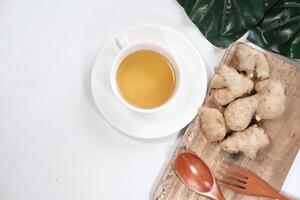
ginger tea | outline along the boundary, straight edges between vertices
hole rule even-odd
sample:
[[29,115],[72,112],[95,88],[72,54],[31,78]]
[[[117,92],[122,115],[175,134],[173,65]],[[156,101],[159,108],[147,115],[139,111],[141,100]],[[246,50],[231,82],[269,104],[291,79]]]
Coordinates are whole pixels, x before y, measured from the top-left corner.
[[148,50],[140,50],[127,56],[121,63],[118,70],[117,75],[117,82],[119,89],[121,93],[128,103],[140,108],[148,109],[157,107],[165,103],[172,95],[175,89],[176,83],[176,76],[172,67],[169,61],[162,55],[154,51]]

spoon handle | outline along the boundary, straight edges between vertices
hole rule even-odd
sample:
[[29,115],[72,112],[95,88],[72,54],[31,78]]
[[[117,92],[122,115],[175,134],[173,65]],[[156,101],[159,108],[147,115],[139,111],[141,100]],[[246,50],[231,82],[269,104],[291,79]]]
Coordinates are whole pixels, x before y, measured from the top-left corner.
[[214,184],[214,188],[212,192],[215,198],[215,200],[225,200],[225,199],[219,186],[217,182],[215,180]]
[[217,185],[218,190],[216,194],[216,200],[225,200],[225,199],[220,189],[219,185]]
[[221,192],[220,192],[216,194],[216,200],[225,200],[225,199]]

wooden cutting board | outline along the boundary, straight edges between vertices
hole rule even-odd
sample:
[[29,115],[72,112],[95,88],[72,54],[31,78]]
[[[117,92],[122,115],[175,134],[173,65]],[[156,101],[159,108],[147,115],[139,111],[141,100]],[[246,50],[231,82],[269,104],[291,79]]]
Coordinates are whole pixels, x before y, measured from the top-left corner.
[[[203,200],[208,198],[198,195],[183,185],[176,175],[173,168],[174,159],[178,153],[185,150],[189,150],[194,152],[200,156],[214,172],[219,168],[220,164],[224,161],[228,161],[247,168],[253,171],[272,185],[280,190],[292,164],[300,147],[300,71],[295,67],[288,64],[281,60],[270,55],[266,55],[271,68],[271,78],[275,78],[279,80],[284,84],[287,98],[286,109],[283,115],[273,120],[265,120],[258,125],[264,128],[270,139],[271,144],[259,152],[255,161],[245,158],[242,154],[231,155],[221,150],[217,144],[208,142],[203,135],[199,125],[199,120],[197,116],[188,127],[163,175],[161,180],[154,194],[154,200]],[[235,193],[223,187],[221,187],[223,193],[226,199],[235,200],[242,200],[265,199],[265,198],[251,197]],[[235,43],[227,50],[222,61],[229,66],[235,66],[237,63],[234,54],[237,43]],[[204,105],[211,107],[216,107],[213,102],[209,90]]]

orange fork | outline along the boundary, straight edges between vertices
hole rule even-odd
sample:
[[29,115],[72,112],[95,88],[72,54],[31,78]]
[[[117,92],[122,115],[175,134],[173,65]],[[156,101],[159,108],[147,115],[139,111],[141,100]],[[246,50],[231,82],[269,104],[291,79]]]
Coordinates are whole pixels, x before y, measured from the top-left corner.
[[282,194],[276,189],[270,185],[251,171],[241,167],[227,163],[222,167],[222,171],[219,171],[219,182],[224,186],[236,192],[241,193],[248,195],[255,196],[268,197],[277,199],[282,200],[293,200],[293,199]]

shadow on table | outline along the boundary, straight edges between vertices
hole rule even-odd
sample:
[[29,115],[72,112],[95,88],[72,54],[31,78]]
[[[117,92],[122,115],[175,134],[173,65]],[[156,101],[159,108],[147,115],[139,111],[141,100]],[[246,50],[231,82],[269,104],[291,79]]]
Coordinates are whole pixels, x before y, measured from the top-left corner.
[[163,176],[166,169],[167,168],[170,161],[171,160],[178,145],[188,126],[187,124],[187,126],[183,128],[177,136],[177,140],[173,147],[168,150],[168,153],[167,151],[168,156],[163,165],[161,169],[160,168],[160,172],[157,176],[153,186],[152,187],[152,188],[149,195],[149,199],[153,199],[155,191],[156,191],[157,187]]

